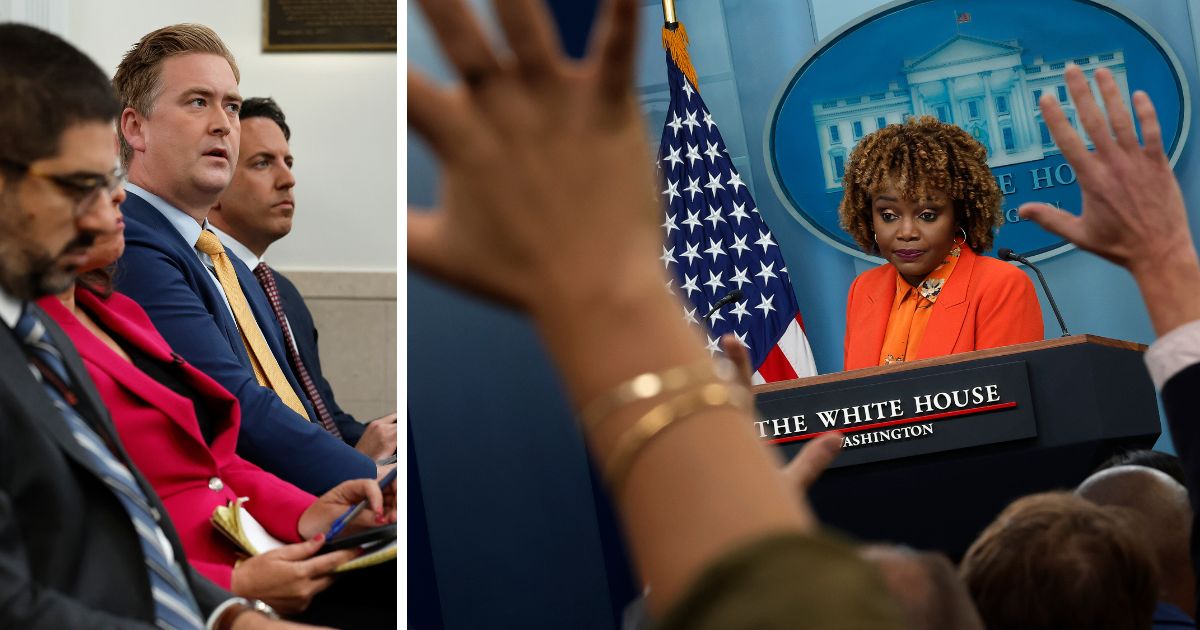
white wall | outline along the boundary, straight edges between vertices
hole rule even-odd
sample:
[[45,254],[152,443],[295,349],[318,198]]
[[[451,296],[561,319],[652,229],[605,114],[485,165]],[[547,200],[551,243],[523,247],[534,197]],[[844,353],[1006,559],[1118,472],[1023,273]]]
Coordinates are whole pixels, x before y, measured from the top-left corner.
[[397,162],[396,53],[262,53],[262,0],[122,0],[115,2],[92,0],[69,0],[66,38],[93,57],[111,75],[125,51],[143,35],[159,27],[182,22],[198,22],[212,27],[236,56],[240,70],[242,96],[273,96],[284,110],[293,133],[291,145],[295,158],[297,212],[292,234],[273,246],[266,256],[272,264],[283,269],[334,271],[395,271],[397,267]]

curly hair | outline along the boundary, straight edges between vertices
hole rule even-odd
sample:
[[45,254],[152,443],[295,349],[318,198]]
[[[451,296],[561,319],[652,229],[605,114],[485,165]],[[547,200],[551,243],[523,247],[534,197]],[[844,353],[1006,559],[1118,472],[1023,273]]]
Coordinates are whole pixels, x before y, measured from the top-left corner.
[[991,248],[996,230],[1004,221],[1001,206],[1002,194],[986,162],[986,148],[960,127],[942,122],[931,116],[912,117],[904,123],[889,125],[862,138],[852,152],[843,179],[844,195],[838,210],[841,225],[867,253],[878,253],[873,233],[872,198],[890,180],[904,199],[915,200],[926,196],[933,190],[944,191],[952,199],[956,225],[965,230],[967,245],[978,254]]

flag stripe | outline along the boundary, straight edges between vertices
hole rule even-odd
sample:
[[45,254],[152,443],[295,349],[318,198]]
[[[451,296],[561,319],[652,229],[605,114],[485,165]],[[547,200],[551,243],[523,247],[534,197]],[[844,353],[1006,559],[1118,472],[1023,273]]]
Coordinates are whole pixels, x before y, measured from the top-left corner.
[[757,384],[795,379],[804,376],[816,374],[815,362],[812,356],[811,349],[802,328],[801,318],[798,313],[779,342],[753,376],[752,383]]

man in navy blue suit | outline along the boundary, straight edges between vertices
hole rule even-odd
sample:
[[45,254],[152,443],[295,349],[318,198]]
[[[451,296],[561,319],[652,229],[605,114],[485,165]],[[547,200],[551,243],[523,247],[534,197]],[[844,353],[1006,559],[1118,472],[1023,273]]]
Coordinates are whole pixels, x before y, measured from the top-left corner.
[[347,479],[377,476],[375,463],[309,420],[317,417],[297,393],[301,386],[288,366],[279,328],[271,324],[271,307],[251,272],[222,246],[207,225],[207,214],[230,182],[240,147],[238,71],[232,55],[212,30],[199,25],[175,25],[147,34],[123,57],[113,81],[124,107],[119,123],[122,159],[129,172],[128,198],[121,206],[127,220],[126,247],[116,275],[117,289],[133,298],[146,310],[158,329],[176,351],[233,393],[241,402],[242,422],[237,451],[246,459],[310,492],[318,495]]
[[387,458],[396,452],[396,414],[392,413],[364,425],[342,410],[335,400],[331,385],[323,376],[318,347],[318,335],[312,315],[300,293],[288,278],[266,264],[263,257],[268,247],[291,231],[295,206],[293,191],[296,182],[292,170],[293,158],[289,148],[290,132],[285,115],[274,100],[269,98],[251,98],[244,102],[239,115],[242,127],[239,156],[231,183],[209,214],[210,224],[225,246],[253,272],[267,295],[285,343],[289,365],[300,381],[302,393],[327,429],[375,460]]

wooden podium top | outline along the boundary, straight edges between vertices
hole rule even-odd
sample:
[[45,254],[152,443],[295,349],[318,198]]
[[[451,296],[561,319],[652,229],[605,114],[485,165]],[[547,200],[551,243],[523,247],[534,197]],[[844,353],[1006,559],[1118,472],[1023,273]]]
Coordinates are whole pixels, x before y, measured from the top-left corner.
[[1015,345],[931,358],[893,365],[870,367],[791,380],[753,386],[752,390],[755,394],[800,388],[815,385],[851,380],[886,373],[895,373],[936,366],[970,362],[975,360],[1068,346],[1087,344],[1093,344],[1141,352],[1145,352],[1149,346],[1135,342],[1125,341],[1089,334],[1082,334]]

